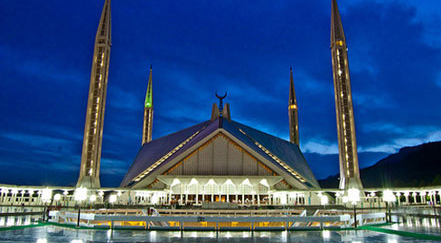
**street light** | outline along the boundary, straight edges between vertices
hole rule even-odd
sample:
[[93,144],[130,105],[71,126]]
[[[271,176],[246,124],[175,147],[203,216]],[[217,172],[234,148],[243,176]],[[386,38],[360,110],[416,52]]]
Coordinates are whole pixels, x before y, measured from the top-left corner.
[[81,202],[87,199],[87,188],[80,187],[80,188],[75,189],[74,196],[75,201],[78,201],[78,214],[77,223],[77,227],[79,227],[80,220],[80,216]]
[[356,229],[357,227],[357,221],[356,206],[358,201],[359,203],[360,199],[360,190],[356,188],[350,188],[352,189],[348,189],[347,194],[348,201],[353,205],[354,213],[354,225]]
[[383,199],[386,203],[386,211],[388,211],[388,214],[386,218],[389,223],[391,222],[391,211],[389,203],[392,202],[393,202],[397,199],[391,190],[386,190],[384,191],[383,192]]
[[116,202],[117,200],[117,195],[113,194],[109,196],[109,203],[112,204]]
[[61,195],[60,194],[56,194],[54,195],[54,199],[56,202],[57,207],[58,205],[58,203],[61,198]]
[[44,203],[46,202],[50,202],[50,201],[52,197],[52,190],[47,188],[42,190],[42,194],[41,198]]

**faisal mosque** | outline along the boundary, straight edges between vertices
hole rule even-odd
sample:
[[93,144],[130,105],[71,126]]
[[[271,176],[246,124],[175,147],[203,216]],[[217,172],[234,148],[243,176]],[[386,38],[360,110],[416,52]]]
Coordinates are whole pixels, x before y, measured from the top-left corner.
[[[145,103],[142,133],[142,145],[134,161],[121,182],[120,187],[130,189],[146,189],[165,192],[169,197],[162,199],[169,203],[172,199],[194,203],[206,201],[237,202],[251,201],[255,204],[267,203],[272,204],[271,200],[276,200],[271,195],[292,190],[308,190],[321,189],[299,147],[298,111],[292,69],[290,70],[289,91],[287,89],[290,142],[234,121],[234,114],[230,114],[230,104],[223,101],[227,94],[220,96],[216,93],[220,104],[213,103],[210,119],[182,130],[160,138],[152,139],[154,109],[152,67],[150,67]],[[77,187],[100,188],[99,176],[104,117],[111,45],[111,0],[106,0],[102,12],[96,36],[85,125],[80,174]],[[334,79],[335,99],[340,161],[340,189],[346,190],[350,188],[362,189],[359,173],[347,50],[344,32],[336,0],[333,0],[331,22],[331,50]]]
[[202,206],[212,203],[224,204],[224,208],[250,205],[263,206],[346,204],[350,202],[354,205],[368,203],[371,207],[384,205],[384,202],[396,199],[400,203],[416,203],[436,202],[439,195],[439,187],[417,188],[397,188],[392,191],[381,188],[363,188],[360,178],[350,77],[346,38],[336,0],[331,0],[330,43],[335,103],[340,175],[338,188],[321,188],[299,146],[299,116],[292,69],[286,86],[287,104],[287,113],[289,120],[289,141],[258,130],[234,120],[235,115],[231,111],[227,95],[215,93],[218,102],[213,103],[211,114],[207,114],[206,120],[160,138],[152,138],[154,110],[154,80],[152,65],[148,78],[144,109],[141,146],[118,188],[105,188],[100,186],[100,167],[104,119],[112,38],[111,17],[111,0],[105,0],[96,34],[87,105],[79,178],[75,187],[63,187],[0,185],[0,203],[23,205],[40,205],[48,202],[72,206],[88,198],[91,203],[101,205],[108,203],[126,205],[181,205]]
[[[441,189],[437,186],[417,188],[364,188],[360,178],[347,46],[342,23],[336,0],[331,0],[330,48],[332,63],[340,173],[339,188],[321,188],[299,146],[299,115],[292,68],[286,87],[287,105],[287,113],[289,120],[289,141],[264,132],[235,120],[228,102],[228,93],[214,95],[218,100],[212,104],[211,115],[206,113],[206,120],[184,129],[159,138],[152,138],[154,111],[154,80],[152,65],[148,78],[144,109],[141,146],[130,167],[117,188],[100,187],[100,167],[105,109],[111,47],[111,0],[105,0],[96,34],[89,88],[79,177],[76,186],[66,187],[0,185],[0,205],[21,207],[27,206],[44,207],[42,218],[59,225],[73,225],[93,228],[110,229],[108,236],[112,235],[113,229],[212,230],[240,231],[265,230],[346,229],[365,224],[377,225],[392,221],[391,203],[407,205],[440,205]],[[10,216],[6,225],[14,225]],[[379,212],[384,206],[389,213]],[[75,207],[79,211],[68,211]],[[357,207],[362,209],[357,215]],[[324,207],[329,204],[337,207]]]
[[346,204],[348,200],[354,203],[368,203],[372,206],[384,202],[378,194],[395,196],[400,199],[405,198],[404,202],[424,203],[429,199],[436,202],[438,188],[400,188],[386,193],[383,188],[363,188],[360,177],[347,47],[343,26],[336,0],[331,0],[330,41],[335,103],[340,175],[338,188],[321,188],[299,146],[299,116],[292,69],[286,87],[287,105],[287,113],[289,120],[289,141],[258,130],[234,120],[227,94],[215,93],[217,101],[212,104],[211,115],[207,113],[206,120],[160,138],[152,138],[154,110],[154,82],[161,82],[154,79],[152,65],[148,78],[144,108],[141,146],[118,188],[105,188],[100,186],[100,167],[104,119],[112,38],[111,17],[111,0],[105,0],[96,34],[89,88],[79,178],[75,187],[54,187],[6,185],[1,186],[0,203],[15,203],[36,204],[49,200],[59,200],[67,205],[76,204],[77,195],[86,195],[95,203],[113,203],[143,205],[203,205],[207,203],[222,203],[230,205],[254,205],[258,206],[297,205],[317,205],[330,203],[337,204]]

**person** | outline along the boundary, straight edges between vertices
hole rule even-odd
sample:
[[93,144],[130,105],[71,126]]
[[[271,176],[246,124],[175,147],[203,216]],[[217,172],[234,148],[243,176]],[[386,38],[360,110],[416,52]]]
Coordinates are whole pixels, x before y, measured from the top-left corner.
[[45,221],[47,222],[49,219],[49,215],[51,208],[50,206],[46,208],[46,213],[45,211],[46,218],[42,220]]

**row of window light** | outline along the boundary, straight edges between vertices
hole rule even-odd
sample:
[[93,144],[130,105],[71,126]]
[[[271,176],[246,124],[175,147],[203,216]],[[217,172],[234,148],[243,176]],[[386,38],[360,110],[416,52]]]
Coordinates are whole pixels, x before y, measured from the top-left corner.
[[[441,195],[441,191],[429,191],[413,192],[405,191],[403,192],[396,192],[394,193],[392,192],[390,193],[395,194],[395,196],[399,197],[402,195],[406,197],[411,196],[418,196],[419,193],[419,196],[430,196],[437,195],[435,194]],[[367,194],[367,197],[375,197],[376,195],[376,193],[374,192],[370,192],[372,193]]]
[[[341,197],[344,203],[348,202],[349,201],[359,201],[359,190],[357,189],[349,189],[348,192],[348,196],[344,196],[342,192],[337,192],[336,195],[337,197]],[[382,192],[383,196],[382,197],[385,202],[393,202],[397,200],[398,199],[396,198],[401,196],[401,192],[397,192],[395,193],[391,190],[386,189]],[[438,193],[440,195],[441,195],[441,191],[431,191],[425,192],[427,191],[423,191],[419,192],[420,196],[424,196],[426,195],[430,196],[434,196]],[[357,200],[351,200],[351,195],[349,195],[350,190],[355,191],[354,196],[356,193]],[[407,191],[402,193],[404,194],[402,195],[407,196],[411,195],[416,197],[418,192],[415,192],[411,193]],[[367,195],[368,199],[370,196],[371,198],[376,196],[375,192],[372,192]]]
[[190,136],[190,137],[180,144],[167,154],[157,161],[146,170],[140,175],[133,180],[136,182],[137,182],[144,178],[144,177],[152,171],[171,156],[174,154],[192,139],[198,134],[199,134],[200,131],[197,131],[197,132]]
[[[182,184],[179,179],[175,178],[170,185],[170,189],[172,190],[174,186],[181,184],[181,186],[186,186],[185,193],[189,193],[189,188],[193,186],[201,187],[205,188],[200,193],[213,194],[213,192],[209,192],[206,190],[215,190],[220,191],[223,193],[227,193],[226,191],[231,194],[238,193],[240,191],[244,192],[246,187],[252,194],[256,194],[256,190],[252,190],[255,188],[250,182],[248,178],[244,179],[239,185],[234,184],[231,179],[227,179],[223,184],[218,184],[211,178],[205,185],[201,184],[194,178],[192,178],[189,184]],[[263,179],[258,183],[269,189],[270,189],[267,179]],[[250,192],[245,192],[248,193]]]
[[30,189],[18,189],[14,188],[10,189],[6,188],[0,188],[0,193],[4,193],[6,194],[10,193],[15,194],[23,194],[27,193],[31,195],[35,194],[33,193],[41,194],[42,192],[42,190],[37,190],[39,189],[34,190]]
[[[14,189],[2,188],[0,190],[1,193],[9,193],[9,189],[13,195],[18,194],[23,194],[27,191],[31,196],[34,192],[38,192],[36,193],[41,196],[41,200],[44,202],[49,202],[52,198],[52,194],[53,190],[48,188],[42,189],[38,189],[34,190],[30,189],[23,189],[21,190],[13,188]],[[77,188],[74,192],[74,199],[77,201],[83,201],[87,199],[87,195],[88,193],[86,188]],[[109,198],[109,202],[112,203],[116,202],[117,197],[121,196],[123,192],[119,191],[118,190],[117,194],[112,194]],[[97,197],[94,193],[88,197],[91,203],[92,202],[96,201]],[[59,193],[54,195],[53,200],[57,201],[61,200],[61,193],[60,195]],[[62,195],[66,196],[69,194],[69,190],[64,190]],[[98,194],[101,197],[105,196],[104,195],[104,191],[99,191]]]
[[[282,161],[263,146],[259,143],[256,141],[254,141],[255,145],[256,145],[263,151],[284,168],[299,180],[303,183],[304,183],[307,181],[304,179],[292,169],[287,164]],[[247,134],[241,129],[238,130],[245,135]]]

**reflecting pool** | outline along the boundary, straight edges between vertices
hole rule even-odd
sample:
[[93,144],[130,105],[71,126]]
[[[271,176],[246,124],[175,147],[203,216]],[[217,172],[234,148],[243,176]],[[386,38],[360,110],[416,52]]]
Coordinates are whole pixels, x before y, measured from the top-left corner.
[[368,242],[385,242],[389,243],[408,242],[434,242],[432,241],[418,240],[414,238],[363,230],[335,231],[298,231],[266,232],[205,232],[151,231],[121,230],[112,231],[110,230],[83,230],[53,226],[43,226],[39,227],[26,228],[15,230],[0,231],[0,242],[33,242],[37,243],[66,242],[76,243],[97,242],[239,242],[243,243],[252,242],[351,242],[355,243]]
[[[42,214],[30,215],[17,215],[17,213],[42,212],[44,208],[8,207],[0,207],[0,214],[9,216],[0,216],[0,228],[9,228],[6,230],[0,230],[0,242],[31,242],[35,243],[68,242],[72,243],[101,242],[239,242],[243,243],[254,242],[347,242],[355,243],[368,242],[384,242],[389,243],[412,242],[435,242],[411,237],[406,237],[391,233],[382,233],[370,230],[300,231],[236,232],[238,231],[226,232],[186,231],[182,232],[178,231],[157,231],[135,230],[98,230],[80,229],[49,225],[31,227],[35,222],[42,217]],[[392,221],[399,222],[392,225],[382,226],[384,228],[436,236],[441,237],[441,223],[440,218],[431,218],[402,216],[398,217],[394,216]],[[431,209],[417,210],[413,209],[405,213],[432,215],[439,215],[439,212],[435,212]],[[17,228],[12,226],[26,226],[23,228]]]

